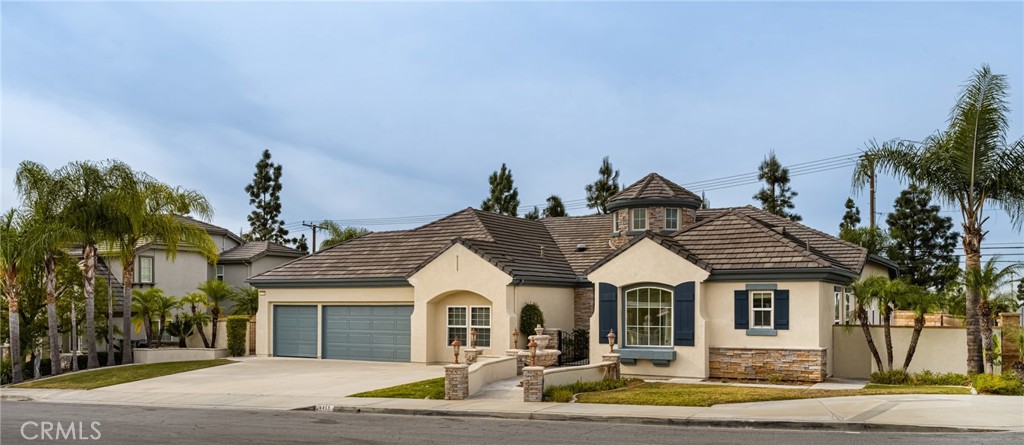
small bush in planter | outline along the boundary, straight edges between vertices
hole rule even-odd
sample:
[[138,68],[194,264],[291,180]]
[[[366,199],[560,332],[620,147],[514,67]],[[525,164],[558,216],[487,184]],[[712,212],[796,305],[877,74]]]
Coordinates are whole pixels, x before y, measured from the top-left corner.
[[519,325],[520,337],[525,340],[531,335],[535,334],[534,330],[538,324],[539,325],[544,326],[544,318],[543,313],[540,308],[536,303],[531,302],[524,305],[520,312],[520,321]]
[[875,372],[870,375],[869,379],[870,383],[892,385],[907,385],[911,383],[911,376],[906,372],[900,369],[894,369],[894,370],[882,372]]
[[979,393],[1003,395],[1024,395],[1024,385],[1021,381],[1015,374],[1009,372],[1004,374],[978,374],[973,376],[973,386]]
[[227,318],[227,344],[229,355],[237,357],[246,355],[246,338],[248,330],[249,317],[242,315],[232,315]]

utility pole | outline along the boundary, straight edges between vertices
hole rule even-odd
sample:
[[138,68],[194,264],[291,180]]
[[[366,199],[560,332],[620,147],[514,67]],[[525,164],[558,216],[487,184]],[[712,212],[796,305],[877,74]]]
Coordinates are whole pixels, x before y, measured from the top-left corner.
[[317,247],[316,234],[318,229],[324,229],[325,227],[317,225],[317,224],[312,222],[308,223],[302,220],[302,226],[308,227],[312,229],[312,242],[311,253],[315,255]]

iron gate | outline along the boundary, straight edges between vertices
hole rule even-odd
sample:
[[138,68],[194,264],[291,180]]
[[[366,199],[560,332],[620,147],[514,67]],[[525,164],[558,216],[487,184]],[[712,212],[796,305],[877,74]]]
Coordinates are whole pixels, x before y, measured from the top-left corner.
[[581,328],[570,332],[559,330],[557,336],[557,348],[561,353],[558,357],[558,366],[576,366],[589,364],[589,331]]

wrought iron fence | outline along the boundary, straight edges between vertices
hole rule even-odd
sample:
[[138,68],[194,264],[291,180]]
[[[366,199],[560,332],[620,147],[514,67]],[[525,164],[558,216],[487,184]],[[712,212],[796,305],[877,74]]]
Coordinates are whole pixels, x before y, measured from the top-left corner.
[[557,338],[557,348],[561,353],[558,358],[558,366],[577,366],[589,364],[589,332],[585,329],[577,329],[572,331],[558,331]]

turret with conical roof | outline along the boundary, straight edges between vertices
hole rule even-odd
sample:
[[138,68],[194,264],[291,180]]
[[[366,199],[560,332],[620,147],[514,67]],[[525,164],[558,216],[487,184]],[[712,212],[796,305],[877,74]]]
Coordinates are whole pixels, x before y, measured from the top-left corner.
[[612,238],[614,244],[622,245],[628,240],[630,235],[645,231],[672,233],[694,223],[696,219],[696,211],[701,205],[702,201],[701,197],[656,173],[650,173],[610,198],[607,204],[607,209],[613,216]]

